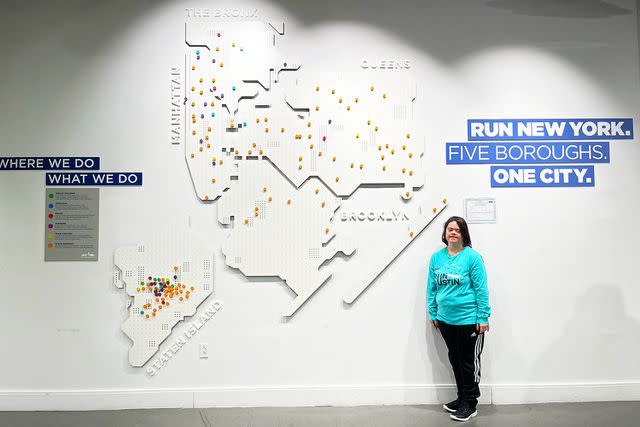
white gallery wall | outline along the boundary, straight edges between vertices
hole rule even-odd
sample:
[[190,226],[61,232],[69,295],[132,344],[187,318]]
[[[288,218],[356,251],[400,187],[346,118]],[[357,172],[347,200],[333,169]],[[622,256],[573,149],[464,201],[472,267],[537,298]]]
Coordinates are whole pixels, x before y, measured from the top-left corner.
[[[640,150],[636,141],[610,141],[611,162],[595,165],[596,187],[572,188],[490,188],[489,165],[445,165],[445,141],[467,141],[467,118],[563,118],[632,117],[636,136],[640,131],[640,81],[638,2],[630,0],[541,1],[511,0],[455,1],[164,1],[47,2],[4,2],[0,16],[2,71],[0,75],[0,156],[100,156],[103,171],[143,171],[143,187],[101,189],[99,262],[43,262],[44,172],[0,172],[0,276],[3,282],[0,303],[0,409],[73,409],[143,407],[402,404],[440,402],[455,394],[443,340],[426,323],[426,269],[429,255],[439,248],[442,223],[449,215],[462,215],[464,197],[487,196],[497,199],[497,223],[471,226],[472,245],[485,257],[493,312],[483,357],[482,402],[505,403],[640,399],[640,283],[636,271],[640,233],[635,221],[640,208]],[[364,79],[390,76],[419,82],[414,114],[424,134],[425,186],[413,195],[413,202],[429,205],[445,196],[449,206],[351,306],[341,302],[345,290],[367,269],[369,256],[383,250],[394,234],[376,224],[355,222],[347,227],[362,239],[355,255],[331,260],[334,276],[289,320],[280,316],[295,295],[276,277],[250,278],[227,266],[220,248],[230,231],[217,222],[217,205],[198,200],[185,160],[184,146],[169,144],[170,67],[184,65],[184,22],[200,22],[188,17],[186,8],[257,10],[257,20],[286,25],[280,46],[284,59],[301,64],[304,70],[361,72]],[[115,248],[147,241],[173,224],[187,224],[214,250],[214,295],[224,306],[154,377],[127,362],[131,341],[119,328],[128,315],[125,294],[113,285]],[[402,205],[396,188],[362,188],[342,203],[344,211],[379,210]],[[407,60],[412,64],[409,70],[362,70],[361,61]],[[199,343],[209,344],[209,358],[199,359]],[[160,352],[187,326],[179,323]]]

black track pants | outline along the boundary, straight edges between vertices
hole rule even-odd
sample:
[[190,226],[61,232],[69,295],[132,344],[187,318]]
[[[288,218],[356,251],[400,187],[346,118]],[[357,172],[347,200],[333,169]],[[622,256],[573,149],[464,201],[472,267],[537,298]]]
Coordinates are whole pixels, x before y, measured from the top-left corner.
[[481,362],[480,359],[484,343],[484,334],[478,334],[476,330],[476,325],[451,325],[439,320],[439,328],[448,348],[448,356],[453,369],[458,391],[458,396],[469,403],[473,409],[477,404],[477,399],[480,395],[479,387]]

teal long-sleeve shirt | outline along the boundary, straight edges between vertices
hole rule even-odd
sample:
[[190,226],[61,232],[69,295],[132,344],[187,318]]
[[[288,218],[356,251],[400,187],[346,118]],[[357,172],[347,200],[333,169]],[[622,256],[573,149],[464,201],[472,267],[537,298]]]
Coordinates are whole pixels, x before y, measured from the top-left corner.
[[430,320],[440,320],[453,325],[464,325],[480,323],[488,323],[488,319],[491,313],[486,272],[483,260],[480,254],[467,245],[462,251],[453,256],[449,254],[446,247],[434,253],[430,259],[428,276],[427,293],[427,304]]

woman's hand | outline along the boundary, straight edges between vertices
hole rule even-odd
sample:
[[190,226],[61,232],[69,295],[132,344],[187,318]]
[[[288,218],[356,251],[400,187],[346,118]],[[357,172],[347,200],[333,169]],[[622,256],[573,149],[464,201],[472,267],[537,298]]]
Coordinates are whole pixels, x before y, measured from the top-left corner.
[[486,332],[490,330],[489,325],[488,323],[478,323],[477,322],[476,327],[477,332],[481,334]]
[[439,326],[439,324],[437,320],[430,320],[430,322],[432,326],[432,327],[437,329]]

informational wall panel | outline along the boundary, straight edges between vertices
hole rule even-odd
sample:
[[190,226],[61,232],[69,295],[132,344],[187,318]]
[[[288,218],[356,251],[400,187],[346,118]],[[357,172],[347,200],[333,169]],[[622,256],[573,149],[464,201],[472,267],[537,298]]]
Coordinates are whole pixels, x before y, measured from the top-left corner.
[[45,234],[44,238],[45,252],[45,261],[98,261],[99,226],[99,188],[81,188],[77,189],[57,188],[46,188],[45,195]]

